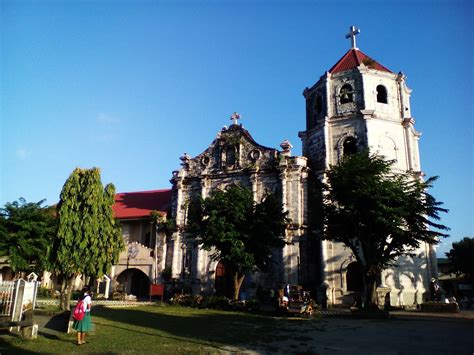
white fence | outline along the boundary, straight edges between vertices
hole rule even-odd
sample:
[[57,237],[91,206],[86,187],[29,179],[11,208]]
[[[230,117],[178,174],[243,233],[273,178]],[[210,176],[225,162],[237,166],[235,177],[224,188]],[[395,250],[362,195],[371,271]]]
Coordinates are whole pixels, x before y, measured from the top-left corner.
[[13,300],[15,293],[15,283],[17,282],[11,281],[4,281],[0,283],[0,317],[6,317],[11,316],[14,303]]
[[10,318],[11,321],[18,322],[22,320],[22,315],[27,311],[35,308],[37,290],[38,288],[38,284],[35,274],[30,274],[28,278],[32,281],[26,281],[22,279],[14,281],[6,281],[0,282],[0,317],[5,318]]

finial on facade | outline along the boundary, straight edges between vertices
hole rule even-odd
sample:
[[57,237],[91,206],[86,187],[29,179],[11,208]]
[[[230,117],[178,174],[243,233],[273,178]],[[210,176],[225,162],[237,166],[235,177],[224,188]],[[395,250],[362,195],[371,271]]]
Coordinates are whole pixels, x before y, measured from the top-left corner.
[[356,40],[355,36],[359,34],[360,33],[360,29],[356,28],[355,26],[351,26],[350,28],[350,32],[347,34],[346,34],[345,38],[351,38],[351,45],[353,49],[358,49],[356,45]]
[[291,148],[293,147],[291,143],[287,140],[284,140],[284,141],[280,143],[280,147],[281,147],[283,151],[283,155],[291,155]]
[[183,156],[182,156],[179,158],[182,162],[181,166],[187,166],[189,164],[189,160],[192,158],[186,153],[184,153]]
[[232,120],[234,125],[237,125],[238,123],[238,121],[241,117],[239,113],[235,112],[231,115],[230,120]]

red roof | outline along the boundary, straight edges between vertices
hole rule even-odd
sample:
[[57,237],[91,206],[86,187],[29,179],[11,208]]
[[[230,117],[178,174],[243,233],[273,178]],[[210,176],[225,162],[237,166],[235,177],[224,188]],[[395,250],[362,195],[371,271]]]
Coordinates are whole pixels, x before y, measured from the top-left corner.
[[115,195],[115,203],[113,207],[114,215],[116,218],[123,219],[148,217],[153,210],[159,211],[166,214],[171,206],[171,192],[170,188],[165,190],[158,190],[135,192],[119,193]]
[[359,67],[362,63],[368,67],[381,71],[384,71],[392,73],[391,71],[365,54],[359,50],[352,47],[328,72],[332,74],[352,69]]

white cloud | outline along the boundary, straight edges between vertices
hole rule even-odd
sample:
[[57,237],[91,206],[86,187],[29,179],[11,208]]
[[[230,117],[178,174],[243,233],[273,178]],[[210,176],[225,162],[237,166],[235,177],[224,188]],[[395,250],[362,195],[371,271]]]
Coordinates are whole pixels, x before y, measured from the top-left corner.
[[27,148],[23,147],[18,149],[17,149],[15,153],[16,157],[22,160],[23,160],[27,159],[30,155],[31,153]]

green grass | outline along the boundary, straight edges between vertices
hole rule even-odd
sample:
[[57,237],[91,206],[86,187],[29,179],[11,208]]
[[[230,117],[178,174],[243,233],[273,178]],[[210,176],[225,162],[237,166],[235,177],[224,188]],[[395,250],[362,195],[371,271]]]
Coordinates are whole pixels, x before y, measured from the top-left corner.
[[[74,344],[76,334],[67,334],[63,332],[53,332],[47,328],[53,326],[53,322],[48,322],[45,329],[40,327],[38,339],[34,340],[24,340],[17,336],[6,333],[0,333],[0,354],[57,353],[76,353],[91,352],[107,354],[147,353],[177,353],[181,352],[202,353],[210,353],[224,351],[242,351],[246,349],[259,349],[270,352],[278,349],[275,341],[293,340],[289,337],[301,336],[297,329],[303,325],[320,325],[318,320],[312,319],[272,317],[245,313],[213,310],[203,310],[173,306],[148,306],[128,308],[106,308],[97,306],[93,308],[93,322],[96,328],[88,337],[88,344],[78,346]],[[58,315],[54,323],[56,327],[60,324],[64,325],[67,320]],[[295,339],[295,346],[304,346],[307,339]]]

